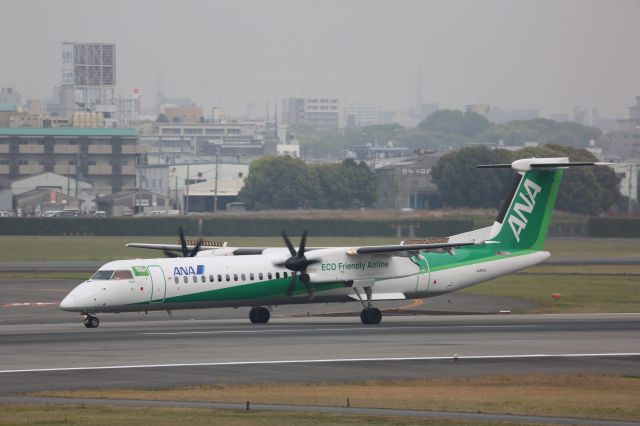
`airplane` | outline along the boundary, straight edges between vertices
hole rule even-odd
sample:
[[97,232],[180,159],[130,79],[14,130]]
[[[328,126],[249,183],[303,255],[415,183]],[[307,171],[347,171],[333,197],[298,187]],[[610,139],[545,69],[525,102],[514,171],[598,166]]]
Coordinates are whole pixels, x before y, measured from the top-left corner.
[[186,240],[180,227],[180,244],[159,244],[131,243],[126,246],[162,250],[169,257],[152,259],[117,260],[105,264],[89,279],[72,290],[60,303],[61,310],[82,313],[86,328],[96,328],[100,324],[97,313],[142,312],[166,310],[227,307],[250,307],[249,320],[255,324],[266,324],[270,318],[270,307],[281,305],[356,301],[363,305],[360,317],[362,324],[380,324],[383,314],[374,305],[377,301],[427,298],[455,291],[539,264],[551,255],[543,247],[564,169],[572,167],[606,165],[598,162],[569,162],[568,157],[520,159],[510,164],[479,165],[478,168],[512,168],[516,173],[516,179],[501,208],[493,225],[449,237],[404,241],[397,245],[346,247],[306,247],[307,231],[303,232],[297,251],[284,231],[282,235],[286,247],[240,248],[229,247],[224,243]]

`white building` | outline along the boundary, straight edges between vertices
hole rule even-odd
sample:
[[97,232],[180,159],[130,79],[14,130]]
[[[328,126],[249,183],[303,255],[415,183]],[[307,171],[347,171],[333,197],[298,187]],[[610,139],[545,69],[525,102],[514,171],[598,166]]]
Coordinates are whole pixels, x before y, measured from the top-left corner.
[[305,124],[320,130],[333,130],[344,127],[342,104],[339,98],[309,98],[291,97],[282,99],[282,120],[285,125]]
[[352,106],[344,108],[344,122],[347,128],[352,128],[382,124],[382,112],[380,108],[376,107],[368,107]]
[[76,198],[80,200],[80,211],[90,211],[95,210],[95,201],[96,195],[93,187],[89,182],[78,181],[70,176],[64,176],[50,172],[45,172],[13,181],[11,187],[13,195],[16,196],[30,191],[47,189]]

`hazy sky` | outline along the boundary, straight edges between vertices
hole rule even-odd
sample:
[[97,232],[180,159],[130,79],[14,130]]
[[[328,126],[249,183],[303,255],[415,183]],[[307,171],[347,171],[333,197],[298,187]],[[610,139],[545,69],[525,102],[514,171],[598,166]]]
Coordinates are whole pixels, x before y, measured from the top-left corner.
[[166,96],[186,96],[209,107],[216,103],[232,113],[245,113],[247,102],[255,102],[262,111],[267,100],[274,101],[287,96],[334,96],[365,106],[378,106],[388,109],[405,109],[415,105],[417,69],[422,68],[424,101],[440,103],[441,107],[463,108],[465,104],[481,102],[505,108],[538,108],[545,114],[571,111],[574,106],[599,107],[601,114],[625,113],[640,91],[640,57],[637,46],[640,39],[640,1],[535,0],[529,1],[458,1],[254,0],[211,1],[181,0],[132,1],[4,0],[0,22],[0,86],[14,85],[25,97],[45,97],[60,80],[61,41],[117,43],[117,87],[123,95],[136,85],[143,89],[143,104],[153,105],[160,75]]

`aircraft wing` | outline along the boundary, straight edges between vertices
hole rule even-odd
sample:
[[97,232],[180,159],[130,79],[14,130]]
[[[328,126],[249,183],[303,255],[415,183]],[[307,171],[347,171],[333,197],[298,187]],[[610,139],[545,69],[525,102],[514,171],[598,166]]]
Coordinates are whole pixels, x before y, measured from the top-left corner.
[[[139,248],[160,250],[177,251],[182,251],[182,247],[181,244],[163,244],[141,243],[128,243],[125,247]],[[200,248],[201,251],[206,250],[210,250],[222,248],[222,246],[216,245],[206,245],[203,243]],[[195,247],[197,243],[191,242],[187,244],[187,249],[191,250]]]
[[353,255],[390,254],[388,255],[405,256],[410,256],[422,251],[452,252],[453,249],[466,246],[478,245],[488,243],[487,241],[477,242],[471,241],[469,242],[461,242],[449,243],[449,242],[405,244],[396,245],[366,246],[359,247],[349,250],[348,254]]

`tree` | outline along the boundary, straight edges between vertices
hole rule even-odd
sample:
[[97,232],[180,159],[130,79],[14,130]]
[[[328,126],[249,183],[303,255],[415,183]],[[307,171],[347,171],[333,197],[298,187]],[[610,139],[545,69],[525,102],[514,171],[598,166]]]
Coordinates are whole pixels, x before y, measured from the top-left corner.
[[453,207],[498,208],[507,192],[510,184],[510,171],[502,169],[493,169],[481,170],[476,168],[476,164],[486,164],[507,163],[511,162],[509,152],[504,150],[491,150],[483,146],[466,147],[458,151],[449,153],[440,158],[437,164],[432,170],[432,177],[438,188],[444,206]]
[[[585,149],[580,149],[559,145],[549,144],[542,147],[529,147],[513,152],[502,150],[490,150],[485,147],[469,147],[443,156],[431,172],[445,205],[452,207],[497,207],[507,193],[513,179],[513,172],[502,169],[477,170],[474,166],[478,164],[509,163],[517,159],[535,157],[569,157],[570,161],[597,161],[596,157]],[[572,168],[565,173],[558,195],[557,208],[564,211],[592,215],[597,215],[607,211],[622,199],[618,189],[619,179],[611,168],[605,167]]]
[[474,112],[469,111],[465,112],[454,110],[439,110],[430,115],[417,126],[428,131],[449,134],[454,134],[467,137],[474,137],[488,130],[491,126],[490,122],[483,116]]
[[376,178],[374,173],[364,162],[356,163],[353,159],[348,159],[339,164],[324,164],[314,166],[319,179],[324,201],[323,208],[338,209],[348,209],[374,206],[376,199]]
[[287,156],[283,157],[264,157],[251,163],[248,176],[245,181],[245,185],[239,194],[239,199],[247,204],[248,208],[253,210],[272,209],[291,209],[320,207],[322,203],[322,197],[318,177],[314,170],[310,168],[300,159]]

